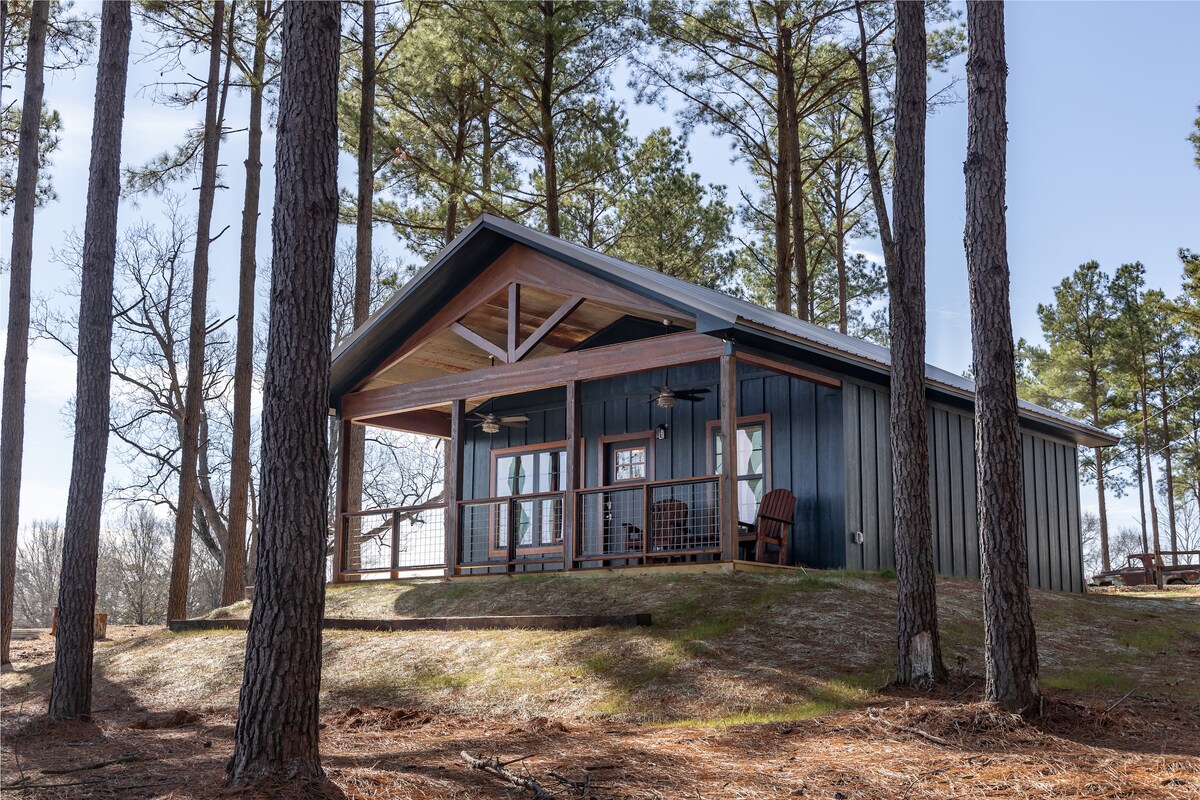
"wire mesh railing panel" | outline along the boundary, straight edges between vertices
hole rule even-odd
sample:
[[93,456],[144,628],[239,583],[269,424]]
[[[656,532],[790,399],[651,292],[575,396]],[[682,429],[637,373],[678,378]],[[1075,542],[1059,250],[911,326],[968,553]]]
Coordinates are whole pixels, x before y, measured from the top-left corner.
[[504,500],[490,500],[484,501],[463,503],[460,507],[459,551],[458,560],[460,564],[473,564],[505,560],[507,551],[507,531],[508,527],[507,512],[508,501]]
[[400,570],[443,566],[445,561],[446,508],[438,505],[409,509],[401,508],[394,511],[394,527],[395,567]]
[[719,502],[719,488],[717,479],[707,478],[693,481],[650,484],[650,500],[648,509],[651,552],[692,551],[720,551]]
[[644,553],[647,544],[646,515],[646,491],[643,485],[636,486],[584,491],[579,493],[578,531],[576,552],[577,558],[618,557]]
[[542,548],[551,548],[561,546],[563,533],[563,496],[558,494],[523,498],[512,499],[512,519],[516,532],[516,545],[519,550]]
[[362,572],[382,570],[390,571],[392,567],[393,537],[393,515],[390,511],[358,513],[344,516],[344,524],[342,558],[342,570],[346,572]]

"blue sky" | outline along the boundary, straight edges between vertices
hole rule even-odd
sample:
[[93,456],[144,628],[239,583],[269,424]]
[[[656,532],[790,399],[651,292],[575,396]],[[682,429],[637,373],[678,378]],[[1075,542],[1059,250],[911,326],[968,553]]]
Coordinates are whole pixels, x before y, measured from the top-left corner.
[[[1178,247],[1200,248],[1200,176],[1186,138],[1200,102],[1200,72],[1195,63],[1195,36],[1200,30],[1200,3],[1014,2],[1007,7],[1009,82],[1008,225],[1015,334],[1038,340],[1037,304],[1050,299],[1053,285],[1080,263],[1094,258],[1110,269],[1123,261],[1145,262],[1149,281],[1174,293],[1179,285]],[[940,109],[928,125],[927,172],[929,362],[961,372],[970,362],[969,313],[962,236],[964,217],[965,102]],[[49,257],[69,230],[82,228],[95,70],[84,68],[49,79],[45,101],[64,116],[63,143],[50,168],[60,199],[37,214],[33,294],[50,298],[70,280],[67,272]],[[70,432],[62,411],[74,389],[74,362],[48,343],[34,345],[30,362],[22,518],[61,516],[70,468]],[[125,163],[139,163],[176,142],[201,112],[167,110],[152,103],[145,87],[159,77],[157,65],[135,59],[145,51],[135,34],[123,150]],[[744,169],[731,162],[728,143],[699,130],[692,140],[693,166],[708,181],[735,187],[749,183]],[[235,133],[221,151],[228,188],[219,199],[214,229],[238,225],[245,137]],[[214,246],[211,302],[228,315],[236,306],[236,237],[230,233]],[[618,78],[636,133],[672,122],[671,113],[636,105]],[[158,202],[147,199],[122,206],[122,224],[157,215]],[[1126,500],[1113,509],[1116,524],[1132,524],[1137,505]],[[260,262],[269,258],[269,215],[265,214],[260,233]],[[347,187],[354,182],[353,162],[344,156],[340,178]],[[264,210],[269,210],[274,181],[264,171]],[[10,221],[5,218],[0,243],[6,258],[10,249]],[[951,76],[963,78],[965,59],[952,63]],[[231,119],[245,114],[241,100],[230,103]],[[376,238],[396,247],[390,233],[381,229]],[[1084,508],[1095,507],[1093,493],[1084,489]],[[274,139],[268,133],[263,153],[273,153]],[[877,243],[861,242],[862,250],[877,251]],[[7,284],[0,299],[7,315]]]

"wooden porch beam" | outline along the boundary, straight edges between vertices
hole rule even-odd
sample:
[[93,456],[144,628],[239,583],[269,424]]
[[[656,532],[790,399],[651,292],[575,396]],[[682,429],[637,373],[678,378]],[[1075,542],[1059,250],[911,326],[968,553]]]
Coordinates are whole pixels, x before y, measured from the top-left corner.
[[451,330],[465,340],[502,362],[507,364],[510,360],[509,355],[505,350],[458,322],[454,322],[449,326]]
[[403,412],[370,418],[369,425],[373,427],[385,428],[445,439],[449,439],[452,434],[450,416],[444,412],[427,409]]
[[514,282],[508,286],[507,354],[506,361],[510,363],[519,360],[516,355],[519,334],[520,316],[520,283]]
[[737,351],[737,358],[739,362],[745,363],[821,385],[839,389],[843,383],[839,379],[797,366],[791,363],[755,353],[751,353],[739,347]]
[[511,361],[519,361],[526,355],[547,335],[586,299],[580,295],[576,295],[569,298],[554,312],[515,350]]
[[465,399],[456,399],[451,403],[450,432],[445,461],[445,484],[444,493],[446,500],[445,548],[446,575],[450,577],[457,574],[459,518],[460,507],[459,503],[463,494],[463,465],[467,427],[466,406]]
[[578,491],[582,484],[581,476],[582,397],[579,380],[570,380],[566,386],[566,439],[565,490],[563,513],[563,542],[564,570],[573,570],[576,547]]
[[718,359],[726,352],[725,343],[712,336],[687,332],[656,337],[610,346],[577,351],[479,369],[468,372],[351,393],[343,396],[341,412],[345,418],[361,421],[401,411],[440,405],[455,397],[486,397],[563,385],[569,380],[590,380]]
[[332,571],[333,582],[339,583],[345,580],[343,576],[344,542],[346,532],[345,515],[348,509],[349,467],[348,445],[352,423],[344,417],[340,420],[339,431],[336,494],[333,526],[334,534],[333,563],[334,567]]
[[731,343],[719,358],[719,409],[722,446],[719,487],[719,511],[722,560],[733,561],[736,554],[738,535],[737,480],[736,456],[737,446],[737,395],[736,362],[732,354]]

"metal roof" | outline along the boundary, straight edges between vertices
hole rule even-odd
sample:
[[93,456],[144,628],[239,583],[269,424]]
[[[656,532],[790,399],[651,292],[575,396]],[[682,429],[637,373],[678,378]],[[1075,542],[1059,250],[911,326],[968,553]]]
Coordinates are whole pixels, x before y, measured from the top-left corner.
[[[821,352],[840,362],[873,370],[884,376],[890,371],[890,351],[885,347],[841,333],[590,249],[510,221],[487,214],[479,216],[334,351],[331,372],[331,397],[336,401],[358,383],[435,309],[439,308],[515,241],[566,263],[696,317],[699,333],[742,332],[761,334],[803,352]],[[1117,444],[1119,438],[1060,413],[1022,400],[1018,404],[1022,417],[1057,430],[1078,443],[1094,447]],[[926,380],[931,389],[973,402],[975,384],[969,379],[927,363]]]

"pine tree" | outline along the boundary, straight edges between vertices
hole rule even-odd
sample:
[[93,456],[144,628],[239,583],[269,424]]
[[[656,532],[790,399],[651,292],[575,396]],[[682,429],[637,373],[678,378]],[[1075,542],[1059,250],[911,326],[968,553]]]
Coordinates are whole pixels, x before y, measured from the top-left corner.
[[91,703],[96,575],[109,427],[110,349],[113,322],[111,310],[120,188],[120,153],[132,22],[128,3],[110,3],[103,5],[83,251],[73,453],[60,578],[55,659],[48,709],[50,717],[63,720],[90,714]]
[[37,199],[40,148],[39,139],[44,89],[44,66],[49,3],[34,3],[31,10],[26,55],[25,83],[20,130],[17,177],[13,208],[9,304],[3,386],[3,418],[0,424],[0,571],[0,627],[0,664],[8,664],[13,615],[14,577],[18,538],[20,490],[23,453],[26,376],[27,370],[34,215]]
[[923,4],[899,0],[896,4],[896,104],[895,181],[893,194],[895,257],[888,265],[891,331],[890,431],[898,602],[898,683],[925,686],[948,678],[941,654],[937,616],[932,517],[930,501],[927,414],[925,384],[925,232],[924,195],[926,88],[925,16]]
[[337,98],[340,19],[338,2],[285,3],[282,28],[282,75],[276,153],[276,187],[272,233],[271,319],[263,390],[261,484],[261,540],[255,575],[256,596],[250,617],[233,755],[227,767],[232,785],[321,779],[318,741],[326,537],[325,519],[328,482],[327,424],[331,305],[336,224],[338,213],[337,166]]
[[1017,406],[1014,350],[1009,295],[1010,277],[1007,258],[1005,204],[1007,119],[1004,3],[985,0],[969,0],[967,8],[968,40],[967,80],[968,92],[968,148],[964,169],[966,180],[966,218],[965,237],[972,321],[973,371],[976,383],[975,424],[978,511],[983,587],[985,642],[985,698],[1010,711],[1022,713],[1035,709],[1039,699],[1037,647],[1029,594],[1022,503],[1012,501],[1022,493],[1022,448]]
[[[1109,294],[1109,279],[1096,261],[1078,266],[1074,273],[1055,286],[1055,303],[1037,306],[1047,351],[1033,351],[1033,366],[1047,396],[1038,401],[1051,401],[1060,411],[1082,418],[1097,428],[1110,429],[1119,424],[1121,415],[1116,399],[1111,298]],[[1101,564],[1103,571],[1112,569],[1109,548],[1108,492],[1114,487],[1118,492],[1124,487],[1119,475],[1113,474],[1120,453],[1115,448],[1096,448],[1082,466],[1097,486]]]

